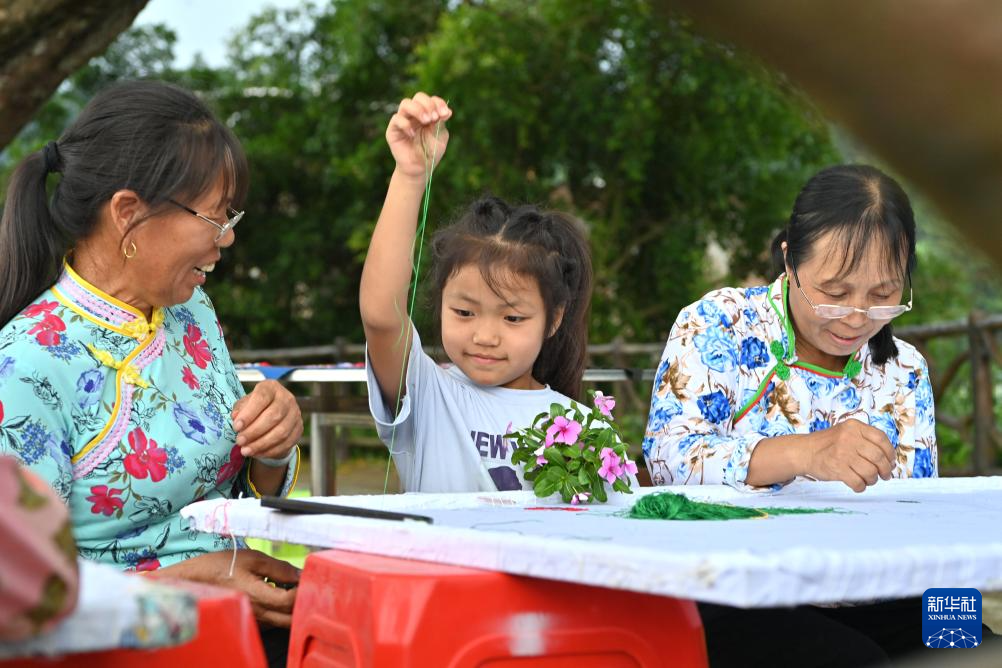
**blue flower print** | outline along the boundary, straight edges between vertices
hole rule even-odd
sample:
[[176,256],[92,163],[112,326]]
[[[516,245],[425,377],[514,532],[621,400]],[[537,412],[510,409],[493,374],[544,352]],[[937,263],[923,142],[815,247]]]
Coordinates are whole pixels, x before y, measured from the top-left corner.
[[829,421],[822,418],[816,418],[809,424],[809,431],[812,433],[817,431],[821,431],[830,427]]
[[887,436],[892,446],[896,448],[899,442],[899,436],[896,423],[891,415],[885,412],[875,416],[870,416],[870,424],[884,432]]
[[764,342],[756,337],[750,337],[743,340],[741,344],[740,360],[740,364],[750,369],[761,367],[766,365],[769,360],[769,352]]
[[670,394],[663,399],[655,399],[656,408],[651,413],[648,427],[648,431],[652,433],[662,431],[666,424],[673,418],[682,413],[682,405],[674,395]]
[[724,393],[719,390],[714,391],[714,392],[700,396],[696,402],[702,414],[704,419],[715,424],[720,424],[729,418],[731,413],[731,407]]
[[750,324],[755,324],[758,322],[759,318],[758,312],[753,308],[749,307],[743,308],[743,314],[747,323]]
[[907,387],[909,390],[913,390],[916,388],[918,380],[917,374],[913,371],[910,371],[908,377]]
[[915,395],[916,407],[920,416],[927,418],[932,417],[934,399],[931,384],[926,376],[918,380]]
[[732,324],[729,318],[715,302],[709,299],[705,299],[698,302],[697,311],[709,327],[714,327],[718,324],[725,329],[730,328]]
[[746,299],[750,299],[759,295],[762,295],[767,293],[769,289],[769,286],[756,286],[754,287],[749,287],[744,290],[744,295]]
[[933,476],[933,470],[931,454],[928,448],[916,448],[914,452],[914,465],[912,473],[912,477],[917,478],[927,478]]
[[842,390],[837,396],[839,403],[845,408],[849,410],[856,410],[861,403],[859,395],[854,386],[850,385]]
[[13,375],[14,371],[15,361],[13,357],[0,357],[0,386],[3,386],[5,380]]
[[803,373],[805,383],[812,394],[816,397],[820,397],[828,395],[833,391],[840,381],[840,379],[831,378],[807,371]]
[[185,466],[185,460],[176,447],[172,446],[168,446],[166,449],[167,455],[166,467],[169,474],[172,474],[182,470]]
[[784,416],[779,416],[774,419],[765,421],[764,425],[758,431],[766,437],[774,437],[793,434],[796,433],[789,421]]
[[32,465],[37,463],[42,457],[50,451],[53,439],[52,435],[40,421],[30,420],[25,426],[21,435],[21,447],[15,452],[25,465]]
[[208,445],[219,437],[219,431],[216,426],[194,410],[179,402],[174,408],[174,416],[175,420],[187,438],[203,445]]
[[77,383],[77,403],[82,409],[93,405],[99,401],[104,383],[105,375],[98,369],[91,369],[82,373],[79,377]]
[[644,454],[645,458],[649,458],[651,450],[655,444],[655,439],[651,436],[645,436],[642,441],[642,450]]
[[702,363],[712,370],[719,372],[725,372],[737,365],[737,355],[736,346],[733,338],[720,328],[715,326],[710,326],[707,330],[695,336],[693,340],[700,353]]

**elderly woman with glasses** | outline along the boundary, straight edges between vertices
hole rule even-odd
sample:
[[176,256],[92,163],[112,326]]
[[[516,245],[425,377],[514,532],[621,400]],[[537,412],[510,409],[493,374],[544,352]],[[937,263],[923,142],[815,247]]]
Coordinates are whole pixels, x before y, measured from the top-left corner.
[[201,499],[287,493],[295,483],[299,463],[296,445],[303,423],[294,397],[277,383],[262,383],[245,396],[224,342],[222,329],[203,285],[235,237],[234,227],[244,214],[235,211],[246,189],[247,164],[235,136],[193,94],[165,83],[136,81],[116,84],[93,98],[59,140],[23,160],[10,178],[0,231],[0,453],[13,455],[52,486],[69,507],[80,556],[126,569],[216,583],[246,591],[261,622],[288,627],[298,570],[255,551],[239,550],[231,571],[231,538],[190,531],[178,513],[183,506]]
[[[657,373],[643,449],[655,484],[726,484],[747,490],[775,489],[798,478],[842,482],[859,493],[880,479],[936,477],[937,461],[933,399],[926,362],[914,347],[892,336],[890,320],[912,308],[910,277],[915,267],[915,223],[908,197],[894,180],[871,166],[837,166],[823,170],[808,181],[797,198],[788,224],[772,244],[775,279],[769,286],[716,290],[682,311],[672,329]],[[700,603],[710,666],[879,666],[921,648],[921,599],[904,599],[862,605],[745,610]],[[780,628],[784,641],[774,640]]]
[[655,380],[643,449],[654,484],[726,484],[741,488],[776,488],[799,477],[841,481],[858,492],[881,479],[937,476],[937,461],[932,392],[926,362],[914,347],[892,336],[890,320],[912,308],[910,277],[915,264],[915,223],[907,196],[894,180],[873,167],[839,166],[825,169],[810,179],[797,198],[788,225],[772,243],[776,278],[770,286],[717,290],[682,310],[671,331]]

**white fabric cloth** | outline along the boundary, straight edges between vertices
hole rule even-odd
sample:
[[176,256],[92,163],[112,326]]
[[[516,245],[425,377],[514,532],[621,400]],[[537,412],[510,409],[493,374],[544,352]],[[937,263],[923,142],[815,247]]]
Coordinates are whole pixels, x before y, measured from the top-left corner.
[[[725,521],[631,520],[616,514],[633,504],[635,496],[618,496],[608,506],[594,505],[581,512],[552,511],[561,505],[536,499],[530,492],[329,497],[330,503],[421,514],[433,517],[434,525],[331,515],[292,515],[261,508],[257,499],[204,501],[181,510],[194,529],[480,568],[578,583],[746,607],[843,602],[914,596],[931,587],[973,587],[985,592],[1002,588],[1002,477],[881,481],[857,495],[840,483],[795,482],[772,495],[750,495],[723,485],[667,489],[695,499],[751,506],[835,508],[844,512]],[[639,494],[667,491],[645,487]]]
[[528,426],[540,412],[548,412],[552,403],[571,406],[571,399],[547,387],[539,390],[521,390],[479,385],[470,380],[456,365],[444,369],[423,351],[417,330],[412,327],[413,339],[408,362],[405,397],[395,418],[393,408],[385,403],[377,380],[366,357],[369,404],[380,438],[390,449],[404,490],[411,492],[460,492],[514,490],[526,488],[522,467],[511,464],[512,444],[504,435]]
[[181,589],[154,582],[138,575],[124,573],[117,568],[80,558],[79,563],[80,596],[73,612],[47,633],[22,641],[11,643],[0,643],[0,659],[41,655],[51,656],[125,648],[154,648],[178,645],[193,640],[198,630],[198,604],[194,595]]

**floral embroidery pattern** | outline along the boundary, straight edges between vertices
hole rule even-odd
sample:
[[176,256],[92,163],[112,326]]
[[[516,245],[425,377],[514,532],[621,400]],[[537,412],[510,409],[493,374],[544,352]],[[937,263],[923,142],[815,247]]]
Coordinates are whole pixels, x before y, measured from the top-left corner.
[[166,464],[168,455],[166,451],[158,446],[154,440],[148,438],[141,428],[136,428],[127,436],[132,452],[124,458],[124,466],[126,471],[135,478],[144,479],[148,476],[154,482],[158,482],[164,479],[167,474]]
[[212,356],[207,341],[203,340],[201,329],[192,324],[187,326],[187,331],[183,339],[183,343],[186,351],[191,358],[195,365],[204,370],[212,359]]

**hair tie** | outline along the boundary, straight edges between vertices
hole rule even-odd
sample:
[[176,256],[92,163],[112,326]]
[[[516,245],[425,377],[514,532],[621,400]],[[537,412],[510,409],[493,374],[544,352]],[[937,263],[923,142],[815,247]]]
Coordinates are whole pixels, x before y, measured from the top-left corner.
[[50,141],[45,146],[42,152],[46,173],[60,172],[62,168],[62,161],[58,146],[55,141]]

